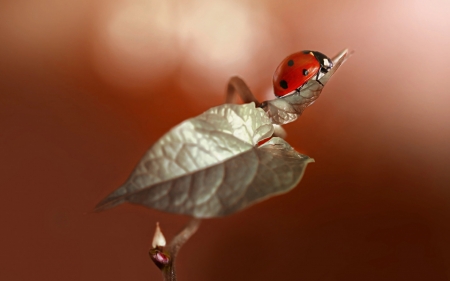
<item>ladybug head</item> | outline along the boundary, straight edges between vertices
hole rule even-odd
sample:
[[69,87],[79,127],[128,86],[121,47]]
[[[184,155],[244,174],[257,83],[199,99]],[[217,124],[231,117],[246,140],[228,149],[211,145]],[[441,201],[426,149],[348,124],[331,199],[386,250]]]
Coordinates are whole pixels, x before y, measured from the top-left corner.
[[308,54],[312,54],[319,63],[320,65],[320,72],[324,74],[325,74],[333,67],[333,63],[332,60],[325,55],[319,52],[315,51],[303,51],[303,53]]

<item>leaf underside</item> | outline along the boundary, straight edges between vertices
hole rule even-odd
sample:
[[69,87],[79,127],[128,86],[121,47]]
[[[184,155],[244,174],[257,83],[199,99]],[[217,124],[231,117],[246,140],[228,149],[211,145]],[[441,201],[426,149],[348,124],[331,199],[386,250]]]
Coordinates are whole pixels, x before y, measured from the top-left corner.
[[259,141],[271,136],[273,132],[273,126],[263,110],[251,103],[242,105],[227,104],[213,108],[195,118],[189,119],[174,128],[161,138],[144,156],[126,183],[103,200],[96,206],[96,211],[104,210],[125,202],[139,204],[163,211],[194,216],[200,218],[204,218],[228,215],[269,197],[286,192],[295,187],[302,177],[306,164],[314,160],[293,150],[288,143],[279,138],[273,138],[262,146],[256,147]]
[[[295,151],[283,140],[279,138],[274,138],[259,148],[255,147],[223,162],[201,170],[147,187],[130,194],[126,194],[117,198],[106,198],[104,203],[108,203],[110,199],[114,200],[114,205],[127,201],[163,211],[194,216],[200,218],[216,217],[231,214],[269,197],[289,191],[297,185],[301,178],[308,163],[313,162],[312,159]],[[134,184],[131,178],[122,189]]]

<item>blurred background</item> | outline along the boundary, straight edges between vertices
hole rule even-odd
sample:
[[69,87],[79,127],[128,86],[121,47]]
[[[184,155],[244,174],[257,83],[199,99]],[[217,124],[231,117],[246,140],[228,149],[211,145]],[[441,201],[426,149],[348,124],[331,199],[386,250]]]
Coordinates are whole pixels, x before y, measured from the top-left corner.
[[306,110],[299,120],[286,126],[289,141],[297,150],[314,158],[316,163],[309,165],[299,186],[286,195],[279,196],[228,217],[204,221],[197,234],[182,248],[177,264],[180,280],[450,280],[450,121],[450,51],[450,2],[442,0],[416,1],[385,0],[373,1],[166,0],[80,1],[49,0],[27,1],[0,1],[0,139],[1,227],[0,280],[163,280],[147,255],[156,222],[160,222],[166,237],[170,238],[188,221],[188,217],[178,216],[127,204],[98,214],[90,213],[97,202],[122,184],[151,144],[176,124],[224,102],[226,83],[231,75],[241,75],[260,100],[272,99],[271,82],[273,72],[280,61],[291,53],[306,49],[316,50],[332,56],[347,47],[356,51],[335,75],[315,104]]

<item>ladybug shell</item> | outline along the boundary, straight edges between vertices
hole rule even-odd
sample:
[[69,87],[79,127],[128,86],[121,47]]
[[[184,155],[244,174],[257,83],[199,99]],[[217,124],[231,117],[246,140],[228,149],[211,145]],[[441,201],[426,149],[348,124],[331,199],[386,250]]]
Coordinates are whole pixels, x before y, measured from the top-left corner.
[[290,93],[304,85],[309,80],[315,76],[318,77],[318,72],[321,71],[322,66],[315,54],[318,53],[326,58],[327,57],[317,52],[309,51],[304,51],[296,53],[290,55],[283,60],[277,68],[273,76],[274,92],[277,97],[281,97]]

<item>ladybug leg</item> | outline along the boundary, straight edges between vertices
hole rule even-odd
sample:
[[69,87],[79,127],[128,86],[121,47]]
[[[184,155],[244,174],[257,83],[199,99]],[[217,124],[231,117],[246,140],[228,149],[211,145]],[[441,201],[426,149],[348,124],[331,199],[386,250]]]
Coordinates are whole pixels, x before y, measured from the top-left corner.
[[239,94],[240,97],[244,103],[246,103],[255,102],[256,106],[256,107],[260,106],[260,102],[255,98],[251,91],[246,84],[241,78],[237,76],[232,76],[234,77],[231,77],[228,83],[226,95],[226,103],[234,103],[235,101],[235,93]]
[[309,82],[306,82],[297,88],[295,90],[296,93],[300,93],[301,89]]
[[316,79],[315,79],[320,85],[324,86],[325,85],[321,82],[320,82],[319,78],[320,70],[317,74]]

